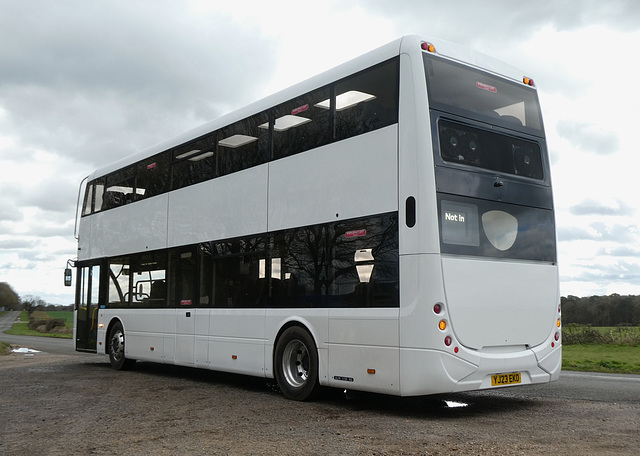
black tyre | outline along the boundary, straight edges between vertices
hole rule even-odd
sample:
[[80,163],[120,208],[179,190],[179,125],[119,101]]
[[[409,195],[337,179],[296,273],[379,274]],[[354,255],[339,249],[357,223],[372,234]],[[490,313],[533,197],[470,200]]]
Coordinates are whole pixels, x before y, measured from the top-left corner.
[[125,356],[125,337],[122,323],[116,322],[109,333],[107,349],[109,356],[111,367],[117,370],[126,370],[132,368],[135,363],[135,360],[127,359]]
[[296,325],[287,329],[281,336],[276,345],[274,357],[274,372],[276,380],[284,396],[291,400],[304,401],[312,399],[318,394],[320,388],[318,377],[318,354],[314,340],[306,330]]

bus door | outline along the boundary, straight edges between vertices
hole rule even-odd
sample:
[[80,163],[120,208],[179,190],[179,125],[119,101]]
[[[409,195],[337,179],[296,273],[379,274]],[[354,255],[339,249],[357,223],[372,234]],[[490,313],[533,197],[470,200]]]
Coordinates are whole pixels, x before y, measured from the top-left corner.
[[198,283],[199,274],[198,270],[197,251],[192,247],[174,249],[170,255],[172,279],[172,298],[175,305],[177,314],[176,325],[176,342],[175,363],[189,365],[194,364],[195,356],[195,326],[197,307],[199,302]]
[[77,351],[85,351],[96,352],[99,302],[100,294],[100,274],[101,268],[99,264],[78,267],[77,294],[76,300],[75,345]]

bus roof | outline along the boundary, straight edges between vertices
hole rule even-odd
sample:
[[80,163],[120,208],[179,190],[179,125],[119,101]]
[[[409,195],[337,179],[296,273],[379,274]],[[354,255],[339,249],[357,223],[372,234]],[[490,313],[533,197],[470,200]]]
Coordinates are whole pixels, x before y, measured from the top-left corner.
[[403,53],[411,54],[419,51],[422,42],[426,41],[435,45],[437,55],[469,65],[512,79],[521,81],[524,73],[514,67],[487,55],[444,40],[434,39],[426,39],[417,35],[406,35],[326,71],[266,97],[185,132],[140,151],[129,155],[98,169],[87,177],[88,180],[106,175],[143,159],[196,139],[216,130],[266,110],[279,104],[384,61]]

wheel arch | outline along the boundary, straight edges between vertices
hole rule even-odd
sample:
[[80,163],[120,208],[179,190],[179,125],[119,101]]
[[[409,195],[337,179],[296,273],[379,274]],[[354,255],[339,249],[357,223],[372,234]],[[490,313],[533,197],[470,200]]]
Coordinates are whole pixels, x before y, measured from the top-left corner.
[[[122,326],[123,330],[126,334],[125,326],[123,322],[119,317],[115,316],[110,319],[105,332],[105,338],[104,343],[107,344],[112,330],[115,325],[115,324],[120,323]],[[105,344],[105,346],[105,351],[107,348]]]
[[314,327],[303,319],[290,319],[281,324],[276,334],[270,347],[271,353],[269,359],[271,363],[270,369],[267,371],[273,373],[273,367],[275,363],[275,353],[278,342],[285,331],[291,327],[297,326],[309,333],[314,342],[320,359],[320,345],[318,342],[318,337],[311,328]]

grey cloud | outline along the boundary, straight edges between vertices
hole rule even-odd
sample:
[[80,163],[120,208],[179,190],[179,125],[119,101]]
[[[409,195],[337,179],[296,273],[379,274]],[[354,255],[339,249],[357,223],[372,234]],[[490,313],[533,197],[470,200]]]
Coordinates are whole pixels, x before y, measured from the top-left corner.
[[[390,2],[383,0],[358,1],[369,10],[379,11],[389,17],[401,18],[399,22],[419,32],[431,30],[443,38],[445,33],[462,43],[467,41],[493,43],[497,40],[517,40],[526,38],[533,32],[545,26],[551,26],[558,30],[572,30],[588,25],[603,24],[624,30],[637,30],[640,26],[640,3],[635,0],[613,0],[605,2],[598,0],[583,0],[579,2],[572,0],[559,0],[540,2],[514,2],[510,0],[496,0],[480,3],[473,0],[460,0],[453,2],[446,0],[434,0],[427,2],[420,0],[409,0],[401,2]],[[504,27],[486,27],[498,20]]]
[[590,225],[597,233],[597,239],[611,241],[622,244],[629,243],[637,243],[639,238],[639,231],[638,226],[632,225],[625,225],[615,224],[610,226],[601,222],[597,222]]
[[615,133],[611,132],[602,131],[598,129],[597,125],[581,122],[566,120],[558,122],[557,128],[558,133],[583,151],[595,153],[601,155],[609,155],[618,151],[620,146],[618,137]]
[[561,276],[561,281],[608,282],[633,282],[640,281],[640,264],[628,262],[629,261],[620,260],[611,265],[603,265],[595,263],[585,263],[577,265],[584,271],[576,277]]
[[30,3],[14,2],[4,5],[0,23],[0,59],[3,69],[0,75],[0,105],[5,111],[5,129],[20,134],[15,152],[30,160],[31,154],[20,147],[23,142],[75,159],[79,167],[94,168],[159,142],[222,114],[220,106],[237,106],[238,101],[250,102],[261,88],[255,81],[267,80],[274,64],[272,44],[262,42],[257,50],[253,31],[236,28],[229,17],[221,15],[195,15],[184,5],[166,1],[132,6],[129,2],[98,3],[78,1],[66,5],[64,11],[56,4],[35,1]]
[[577,215],[592,215],[615,216],[628,216],[633,214],[634,210],[627,204],[623,201],[619,200],[616,201],[616,205],[609,205],[589,199],[587,199],[569,209],[572,214]]
[[18,222],[23,220],[23,214],[5,195],[0,198],[0,223],[5,222]]
[[3,251],[11,250],[32,249],[39,243],[33,240],[25,239],[9,239],[7,240],[0,240],[0,250],[5,250]]
[[622,245],[617,247],[609,249],[601,249],[598,253],[598,255],[602,255],[618,257],[633,257],[640,258],[640,248],[636,248],[632,246],[626,245]]
[[566,242],[583,240],[602,241],[611,241],[621,246],[630,245],[639,245],[640,239],[640,230],[638,226],[634,225],[625,225],[619,224],[609,225],[599,222],[589,224],[588,228],[576,226],[565,226],[557,227],[557,237],[560,242]]
[[557,231],[558,242],[566,242],[580,240],[589,240],[593,239],[593,235],[586,229],[582,227],[572,226],[559,226],[556,231]]

